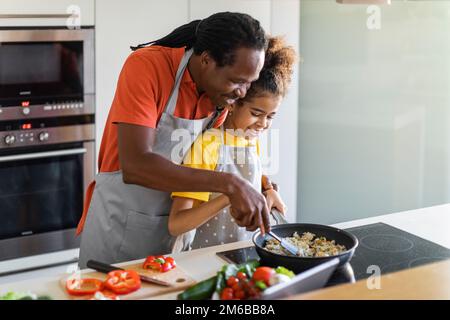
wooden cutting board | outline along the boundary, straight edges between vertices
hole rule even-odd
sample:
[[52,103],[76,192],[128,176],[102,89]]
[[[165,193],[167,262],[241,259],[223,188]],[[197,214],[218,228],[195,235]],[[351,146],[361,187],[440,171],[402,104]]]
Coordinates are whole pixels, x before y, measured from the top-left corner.
[[[136,300],[149,298],[163,294],[183,290],[195,284],[197,282],[187,274],[183,269],[178,266],[176,268],[164,273],[148,270],[142,268],[142,263],[134,264],[123,267],[127,270],[135,270],[140,274],[152,277],[171,283],[172,287],[167,287],[149,283],[143,281],[140,289],[127,295],[121,295],[119,296],[121,300]],[[95,278],[104,281],[107,275],[99,272],[91,272],[89,273],[82,273],[80,278]],[[68,299],[77,300],[82,299],[86,299],[89,297],[82,297],[72,296],[68,294],[65,288],[68,275],[60,280],[60,284]]]

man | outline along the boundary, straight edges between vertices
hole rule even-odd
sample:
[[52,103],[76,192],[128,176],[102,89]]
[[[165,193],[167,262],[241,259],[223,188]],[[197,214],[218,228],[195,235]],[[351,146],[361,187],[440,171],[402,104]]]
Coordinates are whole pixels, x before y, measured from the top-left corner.
[[180,143],[171,136],[175,130],[182,129],[190,133],[191,137],[182,150],[186,151],[201,131],[195,129],[220,125],[226,115],[217,111],[222,107],[244,97],[251,83],[257,79],[264,62],[264,52],[267,44],[264,31],[257,20],[245,14],[225,12],[215,14],[203,20],[196,20],[180,27],[161,39],[132,48],[136,51],[129,56],[121,72],[103,136],[99,157],[99,173],[88,189],[83,215],[78,228],[78,233],[82,232],[79,266],[83,269],[90,258],[109,263],[139,259],[151,254],[162,254],[170,252],[175,240],[168,232],[168,217],[171,203],[170,191],[200,191],[219,192],[228,196],[231,202],[232,214],[237,224],[252,231],[259,227],[264,231],[270,229],[268,208],[263,195],[246,181],[232,174],[187,168],[178,165],[184,156],[173,158],[173,148]]

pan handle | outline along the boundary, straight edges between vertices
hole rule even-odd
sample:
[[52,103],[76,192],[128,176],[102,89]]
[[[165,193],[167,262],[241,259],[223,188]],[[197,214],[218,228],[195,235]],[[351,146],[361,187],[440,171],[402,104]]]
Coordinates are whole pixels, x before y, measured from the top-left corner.
[[271,212],[270,212],[273,218],[274,218],[277,225],[283,224],[287,224],[289,223],[285,217],[281,212],[274,208],[272,208]]

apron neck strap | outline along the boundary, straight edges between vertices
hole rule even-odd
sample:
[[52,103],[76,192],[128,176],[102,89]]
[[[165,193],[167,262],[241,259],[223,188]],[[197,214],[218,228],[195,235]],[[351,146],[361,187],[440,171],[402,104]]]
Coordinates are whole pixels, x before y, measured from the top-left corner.
[[215,123],[217,120],[221,115],[225,108],[223,107],[216,106],[216,109],[213,115],[207,125],[205,129],[206,130],[210,129],[214,127]]
[[169,114],[174,115],[176,105],[177,101],[180,84],[185,70],[188,64],[189,60],[193,53],[193,49],[191,48],[185,52],[178,67],[178,69],[175,78],[175,82],[170,95],[164,111],[165,112]]

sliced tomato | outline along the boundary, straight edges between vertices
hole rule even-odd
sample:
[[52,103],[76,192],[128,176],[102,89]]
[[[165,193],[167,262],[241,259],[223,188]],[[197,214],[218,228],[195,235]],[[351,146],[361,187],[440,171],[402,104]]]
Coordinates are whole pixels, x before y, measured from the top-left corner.
[[272,275],[275,274],[275,270],[273,268],[267,267],[258,267],[253,274],[252,280],[257,281],[263,281],[268,287],[269,285],[269,280]]
[[72,279],[68,279],[66,282],[66,289],[69,294],[77,296],[93,294],[98,291],[103,289],[103,282],[97,279],[78,279],[74,278]]
[[136,271],[132,270],[116,270],[109,273],[105,282],[105,287],[110,290],[114,293],[119,295],[128,294],[137,290],[141,287],[141,281],[139,275]]

